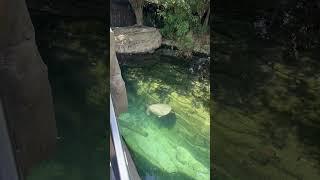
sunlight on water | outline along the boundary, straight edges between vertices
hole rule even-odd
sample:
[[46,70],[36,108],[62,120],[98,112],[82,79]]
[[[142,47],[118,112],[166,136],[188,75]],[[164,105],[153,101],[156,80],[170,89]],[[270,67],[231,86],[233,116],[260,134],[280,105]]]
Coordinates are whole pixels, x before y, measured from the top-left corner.
[[[127,85],[129,104],[129,111],[120,115],[120,125],[122,134],[131,151],[138,170],[142,178],[147,179],[155,178],[160,179],[192,179],[203,180],[210,179],[210,162],[209,158],[210,128],[210,120],[208,104],[206,104],[209,100],[209,84],[207,79],[198,80],[195,75],[191,76],[187,68],[182,65],[177,65],[173,64],[169,62],[156,63],[142,68],[135,66],[129,66],[124,68],[123,75]],[[159,103],[172,106],[172,111],[167,115],[160,117],[156,116],[152,112],[148,115],[146,111],[150,105]],[[202,99],[196,97],[203,96]],[[177,61],[178,59],[170,59]]]

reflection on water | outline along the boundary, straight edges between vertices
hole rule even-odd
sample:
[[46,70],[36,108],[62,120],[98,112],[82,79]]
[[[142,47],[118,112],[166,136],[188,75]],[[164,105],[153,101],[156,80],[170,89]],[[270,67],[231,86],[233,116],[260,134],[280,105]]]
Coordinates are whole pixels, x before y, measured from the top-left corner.
[[[127,86],[129,105],[129,111],[120,115],[120,122],[121,132],[131,151],[138,170],[143,179],[194,179],[205,180],[210,179],[209,140],[210,123],[209,112],[209,81],[200,74],[192,74],[189,69],[196,70],[196,66],[192,63],[188,63],[183,59],[165,57],[154,54],[128,58],[122,67],[124,78]],[[168,113],[170,107],[173,109]]]

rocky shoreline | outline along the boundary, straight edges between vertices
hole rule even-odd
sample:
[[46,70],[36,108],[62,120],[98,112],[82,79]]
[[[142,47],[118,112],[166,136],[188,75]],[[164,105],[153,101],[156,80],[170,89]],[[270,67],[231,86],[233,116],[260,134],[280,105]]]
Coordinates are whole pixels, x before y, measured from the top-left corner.
[[181,55],[184,56],[197,55],[206,57],[210,56],[210,46],[208,38],[204,37],[205,41],[204,41],[199,38],[193,38],[194,44],[192,50],[181,47],[177,41],[165,39],[161,36],[159,29],[151,27],[141,26],[142,27],[136,26],[130,26],[128,27],[116,27],[112,28],[115,33],[116,43],[116,52],[120,54],[139,54],[152,53],[156,50],[161,49],[167,49],[163,52],[170,56],[177,56]]

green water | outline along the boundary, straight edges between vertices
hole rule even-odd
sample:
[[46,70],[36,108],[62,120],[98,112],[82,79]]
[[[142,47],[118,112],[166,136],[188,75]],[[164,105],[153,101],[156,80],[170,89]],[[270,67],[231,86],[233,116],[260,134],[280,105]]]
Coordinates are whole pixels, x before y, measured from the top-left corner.
[[319,162],[320,158],[319,133],[319,113],[320,101],[319,91],[320,87],[319,74],[319,49],[313,49],[301,50],[297,60],[292,57],[289,47],[284,44],[279,43],[280,39],[264,40],[254,35],[257,34],[248,21],[235,18],[220,17],[215,24],[214,39],[214,73],[212,94],[213,98],[212,108],[213,136],[213,146],[215,158],[212,162],[214,178],[218,180],[254,180],[258,179],[277,180],[311,180],[320,179],[320,167]]
[[[108,132],[106,132],[107,122],[106,120],[109,115],[105,101],[107,86],[106,79],[108,75],[107,69],[105,63],[105,32],[100,34],[98,33],[99,26],[103,31],[103,23],[92,21],[80,21],[56,19],[52,17],[37,18],[33,16],[36,29],[37,43],[42,57],[48,67],[50,84],[51,83],[58,133],[56,153],[52,155],[50,160],[44,161],[32,169],[27,180],[78,180],[107,179],[109,171],[108,153]],[[92,32],[97,32],[96,34],[92,34]]]
[[[155,54],[128,58],[121,68],[128,92],[129,108],[127,113],[121,114],[120,119],[121,132],[131,152],[140,175],[144,179],[188,179],[205,180],[210,179],[210,138],[209,93],[209,78],[205,77],[205,73],[190,73],[191,68],[196,68],[200,67],[192,64],[193,61],[189,60],[168,57]],[[175,115],[169,115],[160,118],[154,115],[147,115],[146,111],[148,106],[156,103],[162,103],[170,105]]]

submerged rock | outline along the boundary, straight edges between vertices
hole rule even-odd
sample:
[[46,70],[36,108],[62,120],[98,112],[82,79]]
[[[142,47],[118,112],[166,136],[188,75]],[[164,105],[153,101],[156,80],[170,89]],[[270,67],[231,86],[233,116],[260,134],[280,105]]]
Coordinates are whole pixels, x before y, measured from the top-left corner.
[[179,163],[184,165],[184,168],[188,169],[190,171],[194,171],[191,173],[195,173],[196,176],[207,176],[208,171],[200,162],[196,160],[190,152],[186,149],[184,147],[178,146],[176,150],[176,158]]

